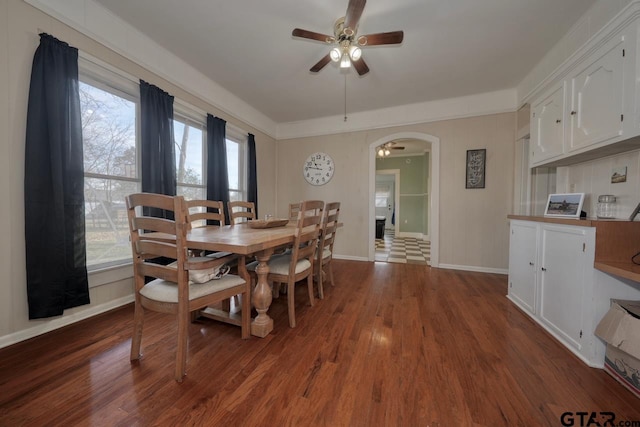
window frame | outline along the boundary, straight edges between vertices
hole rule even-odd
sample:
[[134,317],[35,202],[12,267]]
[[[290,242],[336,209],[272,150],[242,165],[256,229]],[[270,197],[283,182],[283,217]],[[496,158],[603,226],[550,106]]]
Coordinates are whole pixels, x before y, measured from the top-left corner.
[[[80,82],[130,101],[135,105],[135,177],[131,177],[88,172],[83,171],[83,179],[97,179],[114,180],[135,183],[139,192],[141,190],[140,143],[141,136],[140,115],[140,98],[138,81],[118,70],[94,58],[91,58],[81,54],[78,61]],[[129,258],[87,265],[90,287],[97,286],[130,277],[133,260],[130,252]],[[110,274],[103,274],[110,270],[118,270]]]

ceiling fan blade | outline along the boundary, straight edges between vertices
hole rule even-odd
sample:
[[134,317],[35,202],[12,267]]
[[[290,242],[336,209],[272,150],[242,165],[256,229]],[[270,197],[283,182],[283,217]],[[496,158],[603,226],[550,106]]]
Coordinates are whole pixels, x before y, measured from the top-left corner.
[[304,38],[323,42],[327,42],[334,38],[331,36],[314,32],[298,28],[295,28],[292,33],[292,36]]
[[349,0],[347,11],[345,17],[344,28],[349,28],[355,31],[364,8],[367,0]]
[[318,72],[324,67],[331,61],[330,55],[328,54],[327,54],[310,69],[311,72]]
[[369,68],[365,62],[361,57],[359,60],[351,62],[356,70],[360,76],[361,76],[369,72]]
[[398,44],[402,42],[404,34],[403,31],[392,31],[394,32],[389,32],[370,34],[359,37],[358,41],[363,38],[366,38],[366,43],[363,44],[367,46],[383,45],[394,44]]

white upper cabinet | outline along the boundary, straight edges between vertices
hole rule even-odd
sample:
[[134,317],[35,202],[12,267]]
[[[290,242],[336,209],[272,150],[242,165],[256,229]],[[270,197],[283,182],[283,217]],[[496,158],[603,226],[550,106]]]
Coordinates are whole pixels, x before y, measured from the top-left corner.
[[563,154],[564,132],[565,92],[565,84],[563,83],[555,88],[539,102],[533,106],[531,114],[531,136],[530,143],[531,151],[530,162],[533,164],[539,164],[551,159],[555,158]]
[[575,151],[594,144],[608,141],[623,136],[624,92],[624,57],[626,53],[624,36],[612,40],[592,55],[583,67],[578,67],[569,80],[571,91],[571,99],[569,115],[570,120],[568,136],[568,152]]
[[577,52],[549,78],[549,82],[543,86],[547,89],[532,98],[530,167],[545,166],[565,166],[609,155],[640,148],[640,138],[632,138],[640,135],[640,119],[636,110],[640,102],[640,69],[637,65],[637,37],[640,18],[622,21],[607,34],[601,32],[596,40],[592,40]]

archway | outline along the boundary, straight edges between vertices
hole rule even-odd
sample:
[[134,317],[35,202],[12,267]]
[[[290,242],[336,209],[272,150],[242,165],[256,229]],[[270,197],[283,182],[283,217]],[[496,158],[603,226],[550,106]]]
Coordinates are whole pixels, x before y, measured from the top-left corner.
[[439,184],[440,142],[439,138],[428,134],[417,132],[401,132],[385,136],[371,143],[369,150],[369,232],[368,245],[369,249],[368,256],[369,261],[375,261],[375,211],[374,207],[375,201],[376,152],[376,147],[391,141],[399,139],[412,139],[424,141],[431,145],[431,191],[429,195],[430,210],[429,221],[429,232],[431,243],[431,267],[438,267],[439,261]]

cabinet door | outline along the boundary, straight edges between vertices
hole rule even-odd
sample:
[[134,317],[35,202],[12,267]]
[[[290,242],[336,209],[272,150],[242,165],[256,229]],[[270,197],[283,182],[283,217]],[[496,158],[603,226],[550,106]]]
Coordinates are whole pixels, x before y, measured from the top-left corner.
[[531,150],[531,154],[530,161],[532,166],[555,157],[563,154],[564,126],[563,119],[565,100],[565,83],[553,90],[544,98],[532,108],[531,125],[531,138],[530,142]]
[[522,308],[533,314],[536,314],[536,270],[537,238],[537,232],[538,226],[534,223],[524,223],[512,221],[511,228],[509,254],[509,283],[508,294],[511,299]]
[[583,67],[579,68],[577,73],[570,79],[571,92],[570,121],[568,143],[568,151],[573,151],[615,138],[623,135],[623,87],[624,37],[615,39],[597,51]]
[[542,321],[564,341],[578,350],[582,348],[583,300],[583,290],[586,281],[585,277],[588,266],[588,258],[586,248],[587,238],[585,229],[581,227],[545,225],[541,227],[541,246],[539,279],[540,293],[540,310],[539,314]]

